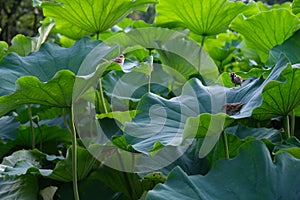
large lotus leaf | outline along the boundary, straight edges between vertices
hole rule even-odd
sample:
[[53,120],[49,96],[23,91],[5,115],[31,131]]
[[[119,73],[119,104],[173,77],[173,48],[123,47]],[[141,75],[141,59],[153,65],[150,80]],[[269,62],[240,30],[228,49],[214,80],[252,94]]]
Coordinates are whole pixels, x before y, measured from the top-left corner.
[[263,89],[269,82],[273,80],[277,80],[280,76],[283,70],[289,65],[288,62],[285,57],[281,57],[281,58],[274,67],[266,79],[264,79],[261,77],[258,79],[250,79],[248,83],[249,84],[242,85],[241,87],[232,89],[227,93],[227,103],[229,103],[240,102],[244,104],[242,108],[238,114],[231,116],[233,118],[239,119],[248,117],[252,115],[253,109],[254,109],[258,107],[262,104],[262,93]]
[[300,161],[287,153],[282,153],[276,156],[274,163],[267,148],[261,141],[252,141],[243,145],[240,149],[239,155],[235,158],[228,160],[222,160],[216,163],[210,172],[204,176],[200,175],[187,176],[180,168],[176,168],[169,174],[166,182],[157,186],[147,194],[146,199],[153,199],[158,200],[174,198],[183,199],[204,199],[229,199],[233,200],[238,199],[287,199],[296,200],[300,198],[299,188],[295,186],[300,182],[300,175],[298,172],[300,165]]
[[188,117],[195,117],[202,113],[208,112],[209,113],[213,112],[216,113],[221,111],[221,108],[224,103],[224,97],[226,88],[219,86],[214,86],[206,87],[197,79],[192,79],[185,84],[185,85],[180,96],[168,100],[151,93],[144,96],[138,104],[136,117],[130,122],[125,124],[125,131],[127,135],[128,142],[133,145],[134,148],[139,151],[145,152],[153,150],[155,142],[165,145],[178,146],[181,144],[183,131],[186,121]]
[[[203,115],[202,118],[206,120],[200,121],[196,118],[194,120],[190,119],[191,126],[185,126],[189,117],[196,117],[202,113],[214,113],[225,112],[221,110],[225,103],[229,103],[240,102],[244,104],[240,112],[229,117],[235,119],[251,117],[253,109],[260,106],[262,101],[262,91],[265,85],[272,80],[276,80],[280,75],[282,71],[287,65],[286,59],[282,58],[273,69],[265,81],[262,77],[258,79],[254,79],[241,87],[232,89],[216,85],[212,86],[205,86],[197,79],[190,79],[185,85],[180,96],[168,100],[153,94],[146,94],[141,100],[137,108],[137,114],[133,120],[125,124],[125,130],[128,143],[132,145],[137,151],[146,152],[156,150],[155,147],[160,147],[168,145],[173,146],[178,146],[182,143],[184,129],[186,129],[185,133],[186,137],[191,138],[196,137],[198,128],[195,124],[200,124],[200,127],[205,127],[202,130],[202,136],[205,135],[210,124],[214,125],[210,115]],[[215,115],[218,120],[220,126],[216,126],[211,129],[214,136],[212,141],[207,143],[213,146],[216,142],[217,137],[226,126],[230,125],[232,119],[229,119],[227,115]]]
[[197,34],[202,35],[215,35],[221,32],[225,32],[233,19],[239,14],[248,9],[244,3],[240,2],[233,2],[226,0],[193,0],[189,1],[181,0],[162,0],[157,6],[157,10],[158,14],[156,18],[157,23],[165,26],[166,25],[174,27],[181,27],[188,28]]
[[266,64],[271,67],[275,64],[282,54],[286,56],[292,64],[300,63],[300,30],[298,30],[298,31],[294,33],[294,35],[287,40],[282,44],[278,46],[276,46],[270,51],[270,55],[268,60]]
[[281,44],[290,37],[300,28],[300,22],[297,16],[290,11],[286,9],[273,9],[273,10],[262,12],[254,16],[247,18],[244,16],[239,16],[232,22],[231,27],[234,30],[242,34],[245,38],[248,45],[253,48],[257,51],[260,57],[263,62],[267,60],[269,55],[269,51],[275,46]]
[[39,104],[51,106],[64,108],[65,107],[70,107],[72,103],[72,98],[73,86],[75,79],[74,73],[68,70],[61,70],[49,81],[45,83],[40,81],[39,79],[34,76],[24,76],[18,79],[16,83],[16,91],[12,94],[0,97],[0,114],[1,116],[14,109],[15,109],[21,105],[34,103]]
[[36,199],[38,195],[38,189],[39,187],[38,180],[37,176],[31,175],[21,175],[23,176],[12,177],[14,176],[6,177],[0,177],[0,199],[7,200],[12,199],[16,199],[29,200]]
[[45,16],[50,17],[55,19],[56,25],[56,29],[61,33],[69,37],[74,39],[78,39],[87,33],[100,33],[110,28],[116,24],[124,18],[131,12],[142,6],[152,3],[156,3],[156,0],[141,0],[137,1],[119,0],[105,0],[97,1],[87,0],[89,1],[83,0],[76,1],[70,0],[60,0],[54,3],[52,2],[43,2],[41,5],[43,9]]
[[275,80],[271,81],[264,87],[262,95],[263,97],[263,101],[261,106],[253,110],[253,117],[260,120],[264,120],[279,116],[285,116],[287,115],[300,104],[300,68],[293,68],[289,66],[281,73],[281,80]]
[[297,15],[298,17],[300,13],[300,0],[294,0],[292,4],[292,9],[293,13]]
[[[39,51],[31,54],[25,57],[21,57],[14,53],[9,54],[0,61],[0,95],[6,95],[12,93],[15,89],[15,82],[19,77],[24,76],[33,76],[37,77],[40,81],[45,82],[50,80],[59,70],[68,69],[77,74],[80,67],[84,60],[87,56],[99,43],[99,41],[94,41],[84,38],[79,41],[73,46],[69,48],[63,48],[51,43],[46,43],[41,47]],[[100,55],[102,51],[98,49]]]

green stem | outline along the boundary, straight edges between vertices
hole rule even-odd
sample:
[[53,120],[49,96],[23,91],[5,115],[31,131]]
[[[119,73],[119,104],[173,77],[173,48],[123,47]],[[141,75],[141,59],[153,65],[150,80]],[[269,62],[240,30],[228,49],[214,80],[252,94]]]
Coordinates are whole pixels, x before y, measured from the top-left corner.
[[290,128],[289,115],[286,115],[284,119],[284,127],[287,139],[288,138],[290,138],[291,137],[290,132]]
[[291,137],[293,137],[295,132],[295,113],[294,109],[293,109],[290,114],[291,120],[291,124],[290,122],[291,128],[290,127],[291,130]]
[[70,123],[71,127],[72,145],[72,170],[73,184],[73,188],[74,198],[75,200],[79,200],[79,195],[77,179],[77,149],[76,134],[76,130],[74,122],[74,115],[73,106],[72,104],[70,111]]
[[109,113],[108,112],[107,108],[106,107],[104,95],[102,84],[102,80],[101,77],[98,81],[99,86],[100,96],[102,104],[105,114]]
[[202,58],[202,51],[204,47],[202,46],[204,46],[205,38],[207,36],[203,35],[202,34],[201,47],[200,45],[199,55],[200,53],[199,58],[198,72],[200,75],[200,69]]
[[150,55],[150,67],[149,65],[150,71],[148,79],[148,93],[152,92],[151,91],[151,76],[153,69],[153,57],[154,56]]
[[229,159],[229,153],[228,142],[226,134],[224,131],[224,129],[221,134],[222,135],[224,150],[224,157],[228,159]]
[[28,109],[28,114],[30,126],[32,139],[32,149],[36,148],[35,147],[35,135],[33,123],[32,114],[31,105],[29,104],[27,105]]
[[100,33],[97,33],[96,38],[98,41],[100,37]]

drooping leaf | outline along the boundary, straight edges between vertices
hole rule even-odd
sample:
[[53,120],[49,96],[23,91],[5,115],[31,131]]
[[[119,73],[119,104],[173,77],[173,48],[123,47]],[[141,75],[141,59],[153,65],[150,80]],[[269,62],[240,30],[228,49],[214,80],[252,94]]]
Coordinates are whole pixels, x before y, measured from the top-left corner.
[[294,32],[300,28],[300,22],[297,16],[296,16],[287,9],[273,9],[273,10],[262,12],[254,16],[247,18],[243,16],[239,16],[232,22],[231,27],[234,30],[242,34],[245,38],[248,45],[256,50],[260,56],[260,57],[263,62],[267,60],[269,55],[269,50],[271,50],[274,46],[282,44],[286,40],[293,35]]
[[293,68],[289,66],[281,73],[281,80],[274,80],[269,82],[264,88],[262,93],[263,99],[262,105],[254,110],[252,116],[257,119],[262,120],[270,119],[274,117],[281,116],[285,116],[287,115],[300,104],[300,68]]
[[17,199],[28,200],[37,199],[38,197],[38,187],[39,189],[38,181],[37,177],[33,175],[21,175],[23,176],[12,177],[14,176],[6,177],[0,177],[0,198],[3,199]]
[[78,39],[87,33],[97,34],[103,32],[111,27],[116,24],[124,18],[131,12],[142,6],[152,3],[156,3],[156,0],[141,0],[137,1],[119,0],[88,1],[82,0],[77,1],[65,0],[61,0],[54,3],[52,2],[44,2],[40,5],[43,9],[45,16],[50,17],[55,19],[56,25],[56,29],[62,34],[74,39]]
[[279,198],[296,200],[300,198],[299,189],[293,185],[300,181],[300,176],[297,170],[300,166],[299,160],[286,153],[282,153],[276,156],[276,162],[272,161],[269,151],[263,143],[258,141],[251,141],[241,147],[239,154],[236,158],[229,160],[222,160],[218,162],[208,174],[204,176],[199,175],[187,176],[180,168],[176,168],[169,174],[165,184],[160,184],[147,194],[146,199],[161,199],[169,199],[171,195],[181,199],[233,199],[279,199]]
[[226,0],[195,0],[191,1],[177,0],[162,0],[157,6],[157,10],[158,14],[156,18],[156,22],[161,25],[171,27],[181,27],[188,28],[197,34],[202,35],[215,35],[221,32],[225,32],[233,19],[239,14],[246,10],[247,6],[241,2],[233,2]]
[[[262,77],[258,79],[254,79],[241,87],[232,89],[216,85],[210,86],[204,86],[198,79],[190,79],[185,85],[180,96],[167,100],[153,94],[146,94],[141,100],[137,108],[137,114],[130,123],[126,123],[125,127],[125,131],[128,143],[132,145],[137,151],[146,152],[157,150],[165,146],[180,146],[183,138],[184,129],[187,129],[186,134],[191,134],[188,138],[193,138],[197,135],[198,123],[202,123],[203,131],[204,136],[211,124],[214,125],[213,120],[208,120],[211,115],[205,114],[201,117],[207,116],[206,120],[200,121],[196,118],[197,127],[190,118],[191,126],[185,126],[189,117],[198,117],[201,113],[209,113],[214,114],[226,111],[221,108],[228,103],[235,103],[239,102],[243,104],[241,110],[230,116],[230,118],[239,119],[250,117],[254,108],[259,107],[262,101],[262,91],[265,85],[272,80],[276,80],[287,65],[287,60],[282,58],[272,70],[269,75],[265,80]],[[211,131],[218,136],[225,126],[227,122],[225,114],[222,118],[221,114],[219,119],[221,123],[214,127],[213,125]],[[214,137],[213,141],[207,143],[212,147],[215,145],[218,137]],[[228,126],[232,119],[228,119]],[[194,131],[187,131],[190,129]],[[156,146],[160,148],[155,149]]]
[[16,83],[16,91],[12,94],[0,97],[0,116],[1,116],[14,109],[24,104],[29,104],[33,103],[62,108],[71,106],[72,100],[73,85],[75,80],[75,75],[71,71],[65,70],[60,70],[51,80],[46,83],[42,82],[37,78],[33,76],[24,76],[18,79]]
[[[12,93],[15,89],[15,81],[22,76],[34,76],[43,82],[49,81],[59,70],[68,69],[77,74],[80,67],[82,63],[86,57],[99,43],[98,41],[94,41],[84,38],[79,41],[73,46],[69,48],[63,48],[51,43],[46,43],[41,47],[39,51],[31,54],[25,57],[21,57],[14,53],[9,54],[0,61],[0,95],[6,95]],[[92,60],[95,62],[98,60]]]
[[[154,149],[154,143],[158,142],[165,145],[177,146],[181,144],[183,131],[187,118],[192,116],[196,117],[198,114],[206,112],[216,112],[220,111],[223,104],[217,101],[217,97],[221,97],[218,101],[222,101],[222,95],[225,94],[224,88],[216,86],[206,87],[197,79],[191,79],[183,88],[181,95],[168,100],[153,94],[146,94],[141,100],[137,108],[137,114],[133,121],[125,124],[125,131],[128,137],[128,142],[133,145],[134,148],[139,151],[146,152]],[[216,105],[212,104],[215,99]],[[216,96],[211,95],[216,93]]]
[[258,79],[249,79],[251,80],[247,84],[240,86],[242,87],[231,89],[227,94],[227,103],[229,103],[240,102],[244,104],[241,109],[240,112],[235,115],[231,117],[234,118],[239,119],[249,117],[251,116],[254,109],[258,107],[262,104],[262,92],[264,88],[269,82],[273,80],[277,80],[280,76],[282,72],[289,64],[285,57],[281,57],[281,58],[274,67],[265,80],[262,76]]

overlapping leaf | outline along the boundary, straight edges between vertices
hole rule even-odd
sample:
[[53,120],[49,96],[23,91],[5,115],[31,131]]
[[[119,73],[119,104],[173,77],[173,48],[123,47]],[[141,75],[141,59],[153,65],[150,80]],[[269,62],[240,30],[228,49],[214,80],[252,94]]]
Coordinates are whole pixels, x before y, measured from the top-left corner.
[[75,1],[69,0],[59,0],[58,3],[48,2],[43,2],[41,5],[43,9],[45,16],[50,17],[55,19],[56,25],[56,29],[62,34],[74,39],[78,39],[87,33],[94,33],[92,34],[100,33],[106,30],[116,24],[124,18],[131,12],[136,9],[151,3],[156,3],[156,0],[141,0],[137,1],[119,0],[86,1],[84,0]]
[[282,54],[286,56],[292,64],[300,63],[300,32],[298,29],[298,31],[294,33],[292,37],[291,37],[282,44],[278,46],[276,46],[270,51],[270,55],[266,64],[267,65],[271,67],[275,64]]
[[[196,136],[203,137],[210,132],[213,136],[211,141],[207,143],[210,147],[205,149],[210,149],[215,145],[221,131],[232,122],[232,119],[238,119],[250,117],[254,108],[260,107],[262,100],[262,89],[272,80],[276,80],[287,65],[287,60],[282,58],[273,69],[265,81],[262,77],[258,79],[254,79],[246,84],[239,88],[232,89],[220,86],[203,86],[199,80],[195,79],[191,79],[186,83],[180,96],[168,100],[153,94],[147,94],[141,100],[137,108],[137,114],[133,120],[125,125],[125,131],[127,135],[128,143],[132,145],[136,150],[143,152],[147,152],[155,150],[168,145],[175,146],[179,146],[183,140],[183,133],[185,132],[185,137],[192,138]],[[230,118],[226,115],[221,114],[217,115],[203,114],[201,113],[209,113],[214,114],[222,112],[222,108],[225,103],[234,103],[239,102],[244,104],[241,110],[234,115],[230,116]],[[220,122],[219,126],[212,126],[217,124],[213,122],[214,116]],[[189,119],[191,117],[198,117],[200,114],[199,118]],[[196,132],[201,130],[201,132]]]
[[299,160],[286,153],[282,153],[276,156],[276,163],[272,161],[269,151],[263,143],[258,141],[253,141],[247,143],[241,147],[239,155],[235,158],[231,160],[223,160],[218,162],[208,174],[204,176],[198,175],[188,176],[179,168],[175,168],[169,175],[165,184],[160,184],[147,194],[146,199],[153,199],[158,200],[169,199],[171,195],[181,199],[233,199],[231,200],[240,199],[291,199],[295,200],[300,198],[299,190],[295,186],[300,180],[300,176],[297,170],[300,166]]
[[9,177],[0,177],[0,198],[3,199],[18,199],[29,200],[36,199],[38,195],[38,179],[36,176],[32,175],[21,175],[23,176]]
[[257,108],[253,111],[253,117],[254,117],[260,120],[264,120],[279,116],[285,116],[287,115],[300,104],[300,68],[293,68],[289,65],[282,73],[280,78],[284,79],[282,83],[280,80],[276,81],[275,80],[270,82],[264,87],[262,95],[263,95],[263,101],[261,106]]
[[260,57],[263,62],[268,59],[269,51],[275,46],[283,43],[287,39],[292,36],[294,32],[300,28],[300,22],[297,16],[296,16],[287,9],[275,9],[261,13],[260,14],[247,18],[243,16],[238,17],[232,22],[231,27],[234,30],[242,34],[245,38],[248,45],[256,50],[260,56]]
[[292,10],[294,14],[296,14],[298,17],[300,14],[300,1],[298,0],[293,0],[292,6]]
[[84,38],[79,41],[73,46],[69,48],[63,48],[51,43],[46,43],[42,46],[38,52],[33,53],[26,57],[21,57],[14,53],[9,54],[0,61],[0,95],[6,95],[12,93],[15,89],[15,84],[16,80],[22,76],[34,76],[43,82],[48,81],[60,70],[67,69],[71,71],[76,74],[85,58],[99,43],[98,41],[94,41]]

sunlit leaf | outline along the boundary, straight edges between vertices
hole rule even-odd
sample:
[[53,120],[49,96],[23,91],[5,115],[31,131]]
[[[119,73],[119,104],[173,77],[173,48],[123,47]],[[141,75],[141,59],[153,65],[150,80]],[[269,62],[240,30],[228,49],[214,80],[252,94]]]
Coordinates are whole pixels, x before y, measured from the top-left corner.
[[285,116],[287,115],[300,104],[300,68],[293,68],[289,65],[281,74],[280,80],[272,81],[267,84],[262,91],[263,101],[261,106],[257,108],[253,111],[253,117],[262,120],[270,119],[274,117],[281,116]]
[[300,14],[300,0],[293,0],[292,6],[292,10],[294,14],[296,14],[299,18]]
[[246,10],[247,6],[241,2],[234,2],[226,0],[195,0],[191,1],[177,0],[161,0],[157,6],[157,10],[158,14],[156,18],[156,22],[161,25],[171,27],[181,27],[188,28],[197,34],[202,35],[215,35],[219,33],[227,30],[229,25],[234,18],[239,14]]
[[248,45],[256,50],[260,56],[262,61],[266,61],[269,55],[269,51],[275,46],[281,44],[290,37],[300,28],[300,22],[297,16],[296,16],[287,9],[273,9],[273,10],[262,12],[254,16],[248,18],[244,16],[239,16],[232,22],[231,27],[234,30],[242,34],[245,38]]
[[56,29],[62,34],[74,39],[78,39],[87,33],[98,34],[106,30],[116,24],[124,18],[131,12],[142,6],[152,3],[156,3],[156,0],[141,0],[137,1],[119,0],[86,1],[84,0],[74,1],[70,0],[60,0],[54,3],[52,2],[44,2],[40,5],[43,9],[45,16],[50,17],[55,19],[56,25]]

